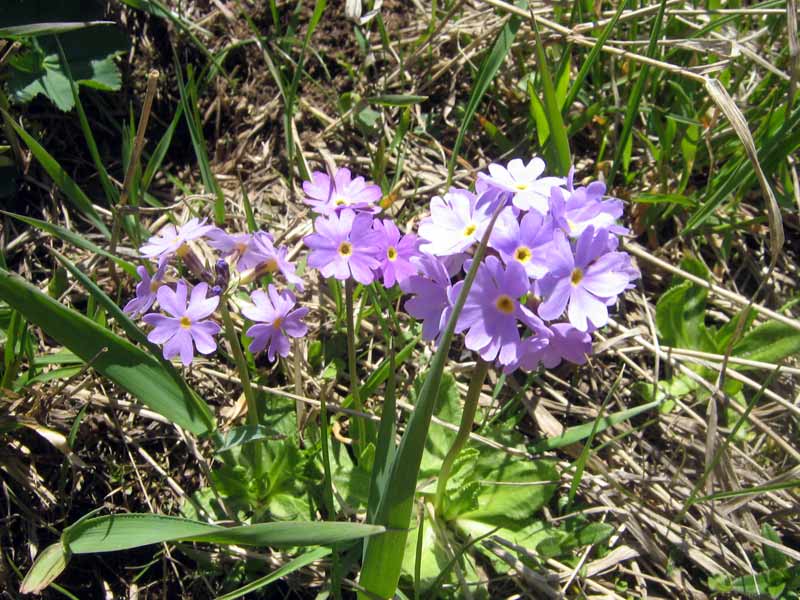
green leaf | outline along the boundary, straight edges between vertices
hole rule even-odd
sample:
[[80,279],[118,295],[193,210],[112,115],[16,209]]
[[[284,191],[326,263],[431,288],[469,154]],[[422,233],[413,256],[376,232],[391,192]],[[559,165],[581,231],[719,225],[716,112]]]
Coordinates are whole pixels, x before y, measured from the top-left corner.
[[[656,307],[656,323],[661,341],[665,345],[711,352],[716,352],[717,348],[705,325],[705,313],[708,290],[689,281],[685,281],[667,290],[660,298]],[[684,259],[681,266],[696,275],[707,278],[708,274],[703,264],[694,259]]]
[[225,434],[221,441],[221,445],[215,450],[218,454],[232,449],[236,447],[256,441],[265,440],[273,440],[284,439],[285,436],[277,433],[262,425],[245,425],[232,428]]
[[561,113],[561,108],[556,98],[555,86],[539,34],[535,19],[532,20],[536,42],[535,46],[539,73],[542,83],[544,100],[543,104],[550,134],[549,138],[553,152],[557,159],[557,175],[566,176],[569,171],[571,163],[569,144]]
[[451,180],[462,143],[482,99],[493,79],[505,60],[506,56],[510,50],[522,20],[517,15],[512,15],[503,27],[495,41],[492,48],[480,66],[469,101],[465,110],[453,148],[451,158],[448,164],[448,185]]
[[62,536],[62,542],[73,554],[82,554],[123,550],[164,542],[192,541],[228,545],[263,546],[277,546],[284,547],[333,544],[361,538],[383,532],[384,527],[344,522],[283,522],[263,523],[226,528],[188,519],[151,514],[130,513],[85,519],[66,529]]
[[658,407],[661,401],[657,400],[636,407],[608,415],[597,421],[568,428],[561,435],[544,440],[533,445],[529,450],[532,454],[536,454],[557,449],[573,444],[589,437],[596,427],[595,435],[600,433],[609,427],[616,425],[639,414]]
[[236,590],[218,597],[216,600],[233,600],[241,597],[247,594],[258,590],[267,585],[285,577],[294,572],[330,554],[331,548],[321,547],[304,553],[299,556],[294,558],[271,573],[247,584]]
[[392,94],[385,94],[365,98],[365,101],[369,103],[385,106],[407,106],[424,102],[428,99],[428,96]]
[[[69,68],[76,83],[99,90],[113,91],[121,88],[121,75],[114,62],[114,57],[127,49],[128,41],[125,35],[115,27],[100,25],[85,30],[68,32],[59,36]],[[60,60],[58,47],[55,38],[43,38],[36,49],[28,51],[34,53],[43,53],[43,60],[37,61],[38,69],[18,69],[12,63],[8,83],[10,96],[19,102],[28,102],[39,94],[45,95],[62,111],[69,111],[75,106],[70,81]]]
[[[733,355],[739,358],[770,363],[778,363],[788,357],[800,354],[800,331],[783,323],[775,321],[768,321],[747,333],[733,348]],[[749,367],[736,365],[737,370],[745,370]]]
[[147,406],[185,429],[199,435],[210,431],[214,428],[213,416],[208,406],[190,390],[180,378],[168,370],[159,360],[88,318],[60,304],[17,275],[0,269],[0,297],[25,316],[28,321],[41,327],[46,333],[85,361],[91,363],[92,368],[129,392]]
[[78,248],[84,249],[89,252],[103,256],[112,260],[123,270],[130,276],[137,277],[136,266],[132,263],[114,255],[91,242],[82,236],[58,225],[34,218],[0,210],[1,213],[30,225],[54,236]]
[[43,35],[57,34],[100,25],[114,25],[114,21],[108,21],[96,20],[94,21],[52,22],[42,22],[38,23],[22,24],[14,26],[0,27],[0,38],[30,38]]
[[60,541],[49,546],[38,555],[22,582],[19,590],[21,594],[38,594],[51,584],[65,569],[70,557],[70,553]]

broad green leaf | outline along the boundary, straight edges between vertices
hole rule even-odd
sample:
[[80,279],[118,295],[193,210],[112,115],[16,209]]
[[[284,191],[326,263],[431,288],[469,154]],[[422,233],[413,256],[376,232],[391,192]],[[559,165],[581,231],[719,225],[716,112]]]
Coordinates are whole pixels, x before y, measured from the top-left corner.
[[452,178],[455,166],[465,136],[481,102],[493,79],[505,60],[506,56],[510,50],[522,20],[517,15],[512,15],[500,31],[491,49],[480,66],[469,101],[465,110],[453,148],[451,158],[448,164],[448,185]]
[[[656,323],[661,341],[664,345],[712,352],[716,352],[717,348],[705,325],[705,317],[706,301],[708,293],[707,289],[688,281],[684,281],[666,291],[658,301],[656,308]],[[680,263],[684,269],[704,278],[708,277],[707,271],[700,261],[688,258]]]
[[99,255],[103,256],[112,260],[123,270],[130,276],[137,277],[136,266],[132,263],[112,254],[91,242],[82,236],[58,225],[34,218],[0,210],[1,213],[25,223],[52,235],[74,246]]
[[66,529],[62,536],[62,543],[74,554],[82,554],[123,550],[163,542],[192,541],[228,545],[265,546],[280,546],[284,547],[316,545],[326,545],[358,539],[384,531],[384,527],[345,522],[278,522],[232,527],[223,527],[183,518],[151,514],[136,514],[130,513],[85,519]]
[[22,582],[19,590],[21,594],[38,594],[51,584],[65,569],[70,557],[70,553],[64,546],[61,541],[48,546],[44,551],[40,552]]
[[[107,91],[119,90],[121,86],[121,75],[114,62],[114,57],[128,48],[127,37],[114,26],[92,26],[87,30],[67,32],[59,36],[70,71],[75,82],[92,88]],[[70,80],[61,62],[56,38],[49,37],[40,39],[38,46],[27,51],[37,56],[34,61],[27,60],[27,66],[35,64],[37,68],[19,68],[19,62],[11,64],[8,86],[11,95],[17,102],[28,102],[39,94],[46,95],[61,111],[69,111],[75,106]]]
[[[93,224],[110,240],[111,233],[94,208],[90,199],[61,166],[37,141],[12,119],[7,120],[42,167],[48,174],[58,188],[85,216]],[[71,93],[68,89],[71,98]]]
[[50,336],[88,363],[98,372],[129,392],[147,406],[182,427],[198,435],[207,433],[214,428],[213,416],[208,406],[181,381],[179,377],[168,370],[159,360],[88,318],[68,308],[51,298],[17,275],[0,269],[0,297],[25,316],[28,321],[39,326]]
[[[796,329],[778,321],[770,321],[756,327],[745,335],[733,348],[733,355],[740,358],[757,361],[772,363],[780,363],[784,358],[800,355],[800,332]],[[749,367],[739,365],[734,365],[737,370],[744,370]]]

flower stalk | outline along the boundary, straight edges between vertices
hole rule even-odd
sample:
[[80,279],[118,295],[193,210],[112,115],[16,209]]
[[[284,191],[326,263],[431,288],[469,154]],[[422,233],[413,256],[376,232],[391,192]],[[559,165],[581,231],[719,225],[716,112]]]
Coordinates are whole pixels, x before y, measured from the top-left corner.
[[[361,401],[356,362],[355,339],[354,309],[353,288],[353,279],[346,279],[345,294],[347,338],[348,369],[350,381],[350,389],[355,409],[360,412],[363,412],[363,406]],[[355,446],[358,451],[357,456],[368,441],[365,423],[358,417],[354,417],[356,433]]]
[[464,404],[461,420],[458,431],[451,447],[443,460],[438,479],[434,504],[437,513],[441,515],[445,498],[447,485],[455,460],[468,441],[474,421],[480,397],[480,392],[490,366],[490,363],[478,357],[470,382]]

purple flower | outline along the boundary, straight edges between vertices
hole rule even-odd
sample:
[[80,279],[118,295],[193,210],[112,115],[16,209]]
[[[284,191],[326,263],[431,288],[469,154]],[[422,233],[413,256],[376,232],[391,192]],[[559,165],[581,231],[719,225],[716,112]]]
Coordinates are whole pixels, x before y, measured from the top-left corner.
[[431,215],[421,221],[418,231],[423,243],[420,247],[420,251],[437,256],[447,256],[465,251],[480,240],[491,218],[494,201],[498,197],[492,192],[477,196],[466,190],[452,188],[442,197],[436,196],[431,201]]
[[[458,321],[458,331],[466,330],[465,343],[466,347],[479,353],[482,358],[487,361],[497,360],[501,365],[510,365],[518,360],[521,340],[518,325],[520,321],[535,331],[544,330],[544,325],[539,318],[519,302],[519,298],[528,292],[530,283],[523,267],[518,261],[511,261],[505,269],[500,260],[494,256],[488,256],[479,267],[474,281]],[[454,288],[454,294],[462,286],[459,282]]]
[[136,270],[141,280],[136,287],[136,296],[127,303],[123,309],[123,312],[135,317],[143,314],[149,310],[156,300],[157,291],[162,284],[166,267],[166,262],[157,269],[157,271],[152,278],[147,270],[144,266],[138,266]]
[[402,237],[395,223],[389,219],[381,220],[376,218],[372,228],[379,234],[376,238],[378,254],[381,260],[380,268],[385,288],[391,288],[396,282],[400,284],[411,276],[417,274],[417,267],[411,262],[411,258],[418,255],[418,237],[413,234],[407,234]]
[[478,178],[489,185],[514,194],[512,202],[518,209],[526,211],[533,209],[542,214],[546,214],[548,209],[548,200],[552,186],[564,186],[564,179],[557,177],[540,177],[545,169],[545,162],[536,156],[526,166],[520,158],[513,159],[509,162],[507,168],[495,163],[488,165],[489,174],[479,173]]
[[310,310],[305,307],[294,309],[296,302],[296,298],[288,289],[279,293],[273,284],[268,285],[268,294],[261,290],[256,290],[251,293],[252,304],[242,306],[242,313],[249,319],[257,323],[248,329],[246,334],[253,339],[248,349],[255,354],[267,348],[268,359],[274,362],[276,353],[284,358],[288,355],[290,347],[288,337],[298,338],[306,335],[308,328],[302,320]]
[[179,355],[183,364],[188,365],[193,361],[194,347],[202,354],[210,354],[218,348],[212,336],[219,334],[220,326],[212,320],[204,320],[215,311],[220,300],[218,296],[207,297],[208,287],[207,283],[200,283],[193,288],[187,306],[187,283],[179,280],[174,291],[169,286],[163,286],[158,289],[157,295],[159,304],[170,316],[153,313],[144,316],[143,320],[155,328],[148,334],[148,340],[157,344],[163,344],[163,354],[166,359]]
[[513,261],[519,262],[523,266],[528,277],[535,279],[540,278],[547,273],[553,235],[552,220],[548,217],[544,217],[536,211],[531,211],[525,214],[519,223],[510,209],[504,209],[499,218],[492,232],[489,243],[491,247],[498,251],[504,262],[508,264]]
[[542,344],[543,337],[533,336],[522,341],[520,353],[519,367],[526,371],[534,371],[541,365],[548,369],[555,368],[564,360],[577,364],[584,364],[586,360],[586,355],[592,352],[591,334],[580,331],[568,323],[557,323],[549,326],[549,335],[546,343]]
[[377,255],[379,242],[376,234],[372,229],[373,217],[369,214],[357,214],[351,210],[347,209],[338,214],[333,214],[327,217],[318,217],[315,221],[316,232],[305,237],[304,242],[311,250],[307,263],[309,267],[318,268],[324,276],[344,280],[352,276],[358,282],[366,285],[374,281],[373,269],[377,269],[381,262]]
[[410,276],[402,285],[403,291],[412,296],[405,303],[405,310],[409,315],[422,320],[422,338],[427,341],[436,340],[437,345],[441,335],[444,330],[451,315],[455,298],[451,284],[450,277],[442,259],[428,255],[420,255],[410,260],[419,270],[418,274]]
[[545,298],[538,310],[540,318],[551,321],[561,317],[566,307],[570,323],[579,330],[584,332],[604,326],[608,320],[607,304],[612,304],[616,296],[626,289],[630,281],[630,273],[624,268],[619,252],[608,252],[609,232],[604,229],[597,230],[592,226],[588,226],[577,240],[574,253],[563,231],[556,231],[554,238],[552,260],[549,274],[541,280],[540,290]]
[[215,227],[211,225],[205,225],[206,219],[192,218],[185,224],[176,228],[173,224],[168,224],[161,229],[158,234],[148,239],[147,243],[140,248],[140,252],[146,257],[159,259],[159,265],[163,264],[171,257],[177,254],[180,258],[189,251],[188,242],[201,237],[205,235]]
[[312,173],[312,180],[303,182],[303,189],[306,195],[304,202],[312,207],[314,211],[321,215],[330,215],[347,208],[359,212],[378,213],[381,207],[375,204],[382,199],[382,193],[379,186],[367,183],[361,175],[351,180],[351,171],[347,168],[341,168],[336,171],[332,179],[328,174],[317,171]]
[[550,211],[556,226],[561,228],[571,237],[578,237],[588,226],[593,226],[597,229],[603,228],[607,229],[612,233],[624,235],[628,233],[628,229],[615,223],[623,213],[623,205],[621,200],[616,199],[602,200],[606,190],[605,184],[595,181],[584,187],[573,188],[574,168],[568,177],[567,190],[563,190],[557,187],[552,188],[549,203]]
[[251,268],[255,266],[250,248],[253,238],[253,234],[247,233],[242,233],[228,234],[220,228],[215,227],[206,234],[208,241],[208,245],[219,251],[222,257],[227,257],[232,255],[236,257],[236,266],[237,270],[242,271]]
[[287,260],[288,250],[284,247],[275,247],[272,236],[265,232],[256,232],[246,255],[249,266],[255,267],[258,276],[268,273],[280,272],[285,278],[288,283],[296,286],[298,290],[302,292],[304,288],[302,279],[296,273],[294,264]]

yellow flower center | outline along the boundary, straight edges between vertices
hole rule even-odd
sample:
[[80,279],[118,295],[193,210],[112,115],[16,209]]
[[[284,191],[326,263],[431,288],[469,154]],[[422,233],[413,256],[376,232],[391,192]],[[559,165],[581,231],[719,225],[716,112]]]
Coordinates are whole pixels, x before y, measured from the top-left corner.
[[520,246],[515,250],[514,254],[514,258],[521,263],[527,263],[531,259],[532,255],[531,251],[528,247],[524,246]]
[[350,203],[347,199],[342,197],[338,197],[334,202],[335,207],[336,206],[345,206],[350,204]]
[[278,263],[276,259],[270,258],[263,264],[262,268],[264,272],[273,273],[278,271]]
[[241,242],[237,244],[236,245],[236,251],[238,254],[242,254],[247,250],[248,244],[247,242]]
[[463,235],[464,237],[468,237],[472,236],[475,232],[477,228],[476,224],[470,223],[463,231]]
[[388,260],[393,261],[397,260],[397,251],[395,247],[391,246],[387,249],[387,256]]
[[572,284],[577,285],[581,282],[584,276],[583,271],[579,268],[575,268],[572,272],[570,278]]
[[514,303],[511,297],[507,295],[503,294],[497,298],[495,304],[497,309],[501,312],[508,315],[514,313]]
[[189,317],[185,316],[184,316],[180,318],[180,326],[185,329],[189,329],[191,326],[191,321]]
[[566,222],[569,229],[570,233],[574,233],[576,230],[576,228],[575,223],[568,219],[566,219]]
[[352,255],[353,251],[352,244],[346,241],[342,241],[338,248],[338,253],[344,257],[348,257]]
[[517,190],[522,191],[526,190],[528,188],[528,184],[526,183],[517,183],[515,187]]
[[282,324],[282,319],[283,318],[279,317],[273,322],[273,328],[277,330],[278,328],[279,330]]
[[188,244],[184,243],[176,250],[176,254],[179,258],[183,258],[190,250]]

